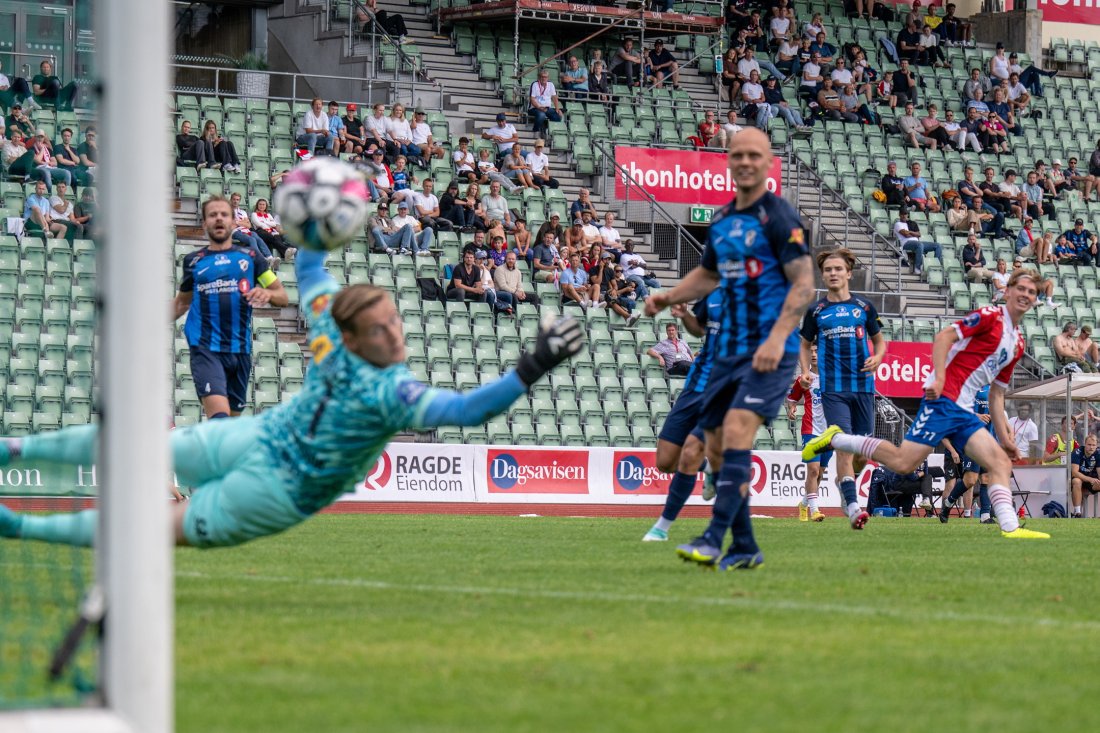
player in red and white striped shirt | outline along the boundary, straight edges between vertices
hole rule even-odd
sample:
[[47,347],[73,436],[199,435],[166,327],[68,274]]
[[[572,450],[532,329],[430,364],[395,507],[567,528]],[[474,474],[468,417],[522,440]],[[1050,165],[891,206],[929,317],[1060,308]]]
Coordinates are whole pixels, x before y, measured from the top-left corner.
[[[804,407],[801,429],[803,447],[826,430],[827,425],[825,421],[820,392],[820,380],[816,371],[812,371],[807,375],[801,375],[795,379],[787,398],[788,417],[794,418],[796,404],[801,401]],[[823,467],[829,464],[832,453],[829,451],[806,460],[806,475],[804,497],[799,503],[799,521],[824,521],[825,516],[818,507],[818,490],[823,473]],[[813,348],[813,366],[816,366],[816,348]]]
[[[1004,397],[1014,368],[1024,352],[1025,342],[1019,327],[1024,316],[1034,305],[1044,281],[1035,270],[1017,270],[1008,281],[1004,305],[981,308],[940,331],[934,339],[932,357],[934,369],[925,382],[925,395],[915,420],[900,447],[869,436],[846,435],[833,425],[803,448],[804,460],[831,449],[859,454],[875,460],[895,472],[903,474],[914,471],[945,437],[986,469],[990,480],[989,496],[1003,536],[1007,538],[1049,538],[1048,534],[1020,528],[1008,486],[1011,473],[1011,460],[1019,455],[1004,409]],[[976,392],[990,384],[989,409],[997,436],[992,435],[973,410]]]

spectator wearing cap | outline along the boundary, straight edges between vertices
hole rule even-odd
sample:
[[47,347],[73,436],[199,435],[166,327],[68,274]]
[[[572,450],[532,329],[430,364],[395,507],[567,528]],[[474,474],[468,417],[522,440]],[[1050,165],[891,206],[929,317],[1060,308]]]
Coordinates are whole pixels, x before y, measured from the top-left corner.
[[505,113],[501,112],[496,115],[496,122],[494,126],[486,129],[482,132],[481,138],[490,140],[496,145],[497,153],[497,166],[501,164],[502,160],[511,153],[513,146],[519,142],[519,137],[515,127],[507,121]]
[[549,71],[544,68],[539,70],[537,78],[531,85],[529,89],[529,109],[533,117],[534,133],[545,135],[550,121],[557,122],[562,121],[562,109],[554,84],[549,79]]
[[510,251],[505,254],[504,264],[495,268],[493,272],[493,278],[499,298],[508,293],[511,297],[513,307],[517,307],[521,304],[526,303],[537,307],[540,301],[536,293],[527,293],[523,288],[522,271],[516,266],[517,260],[517,255],[515,251]]
[[[665,48],[662,39],[657,39],[648,54],[651,73],[654,79],[654,87],[662,88],[666,78],[671,79],[674,89],[679,89],[679,66],[672,53]],[[670,0],[667,5],[672,5]]]
[[34,166],[42,180],[46,182],[47,190],[52,190],[52,185],[55,180],[71,186],[72,178],[70,172],[59,167],[53,155],[53,146],[44,129],[39,129],[36,133],[32,150],[34,154]]
[[[590,282],[598,288],[598,301],[606,306],[608,287],[614,276],[615,256],[612,252],[601,250],[595,260],[590,262],[587,270]],[[595,250],[600,248],[592,248]]]
[[1064,191],[1073,189],[1074,185],[1068,178],[1066,173],[1062,166],[1062,161],[1059,159],[1055,159],[1050,170],[1046,172],[1046,182],[1048,190],[1054,195],[1061,198]]
[[986,268],[986,261],[980,239],[975,233],[969,233],[967,242],[963,249],[962,256],[964,269],[967,279],[973,282],[989,282],[992,278],[993,272]]
[[15,104],[23,101],[31,96],[31,90],[28,82],[25,78],[19,77],[10,78],[2,73],[2,63],[0,63],[0,108],[9,109]]
[[526,155],[526,163],[529,169],[531,180],[541,188],[549,187],[555,189],[559,188],[559,183],[551,174],[548,157],[544,151],[544,142],[541,138],[534,142],[534,149]]
[[[471,232],[475,230],[475,223],[478,219],[475,212],[475,207],[468,206],[466,199],[460,196],[458,181],[451,181],[439,201],[440,211],[442,216],[452,222],[453,225],[463,231]],[[476,183],[471,185],[476,187]]]
[[1053,71],[1045,71],[1034,65],[1030,65],[1025,69],[1018,64],[1018,55],[1014,52],[1009,55],[1009,72],[1018,74],[1020,83],[1034,96],[1043,96],[1043,88],[1040,80],[1042,76],[1051,77],[1057,75],[1057,70]]
[[344,132],[344,152],[349,154],[358,155],[362,154],[367,143],[362,120],[357,117],[357,104],[349,103],[346,107],[346,112],[342,120]]
[[1097,265],[1100,266],[1100,257],[1098,257],[1097,237],[1084,227],[1084,219],[1076,218],[1072,229],[1065,231],[1059,239],[1059,243],[1072,250],[1074,264],[1089,264],[1095,260]]
[[434,232],[432,228],[421,224],[420,220],[410,214],[409,203],[404,200],[397,204],[397,216],[393,218],[392,223],[397,230],[407,226],[412,230],[411,244],[417,255],[424,256],[429,256],[434,237]]
[[[396,226],[390,215],[388,202],[383,202],[378,205],[375,214],[371,216],[368,222],[368,227],[376,246],[377,250],[391,255],[396,253],[407,254],[411,252],[412,246],[413,229],[411,225]],[[407,219],[408,206],[406,202],[404,209]]]
[[922,273],[925,254],[932,253],[942,261],[942,247],[937,243],[924,241],[920,239],[921,234],[916,223],[909,220],[908,209],[902,208],[899,212],[899,221],[894,224],[894,232],[901,250],[913,256],[913,272],[918,275]]
[[10,111],[6,119],[6,127],[10,135],[13,130],[19,130],[23,135],[24,139],[29,139],[33,138],[35,131],[33,124],[27,115],[22,104],[17,103],[11,106]]
[[426,121],[426,113],[423,109],[417,108],[414,113],[414,117],[411,127],[411,139],[413,144],[420,149],[419,163],[422,167],[427,168],[429,159],[436,158],[440,159],[444,157],[445,153],[443,146],[435,143],[430,125]]

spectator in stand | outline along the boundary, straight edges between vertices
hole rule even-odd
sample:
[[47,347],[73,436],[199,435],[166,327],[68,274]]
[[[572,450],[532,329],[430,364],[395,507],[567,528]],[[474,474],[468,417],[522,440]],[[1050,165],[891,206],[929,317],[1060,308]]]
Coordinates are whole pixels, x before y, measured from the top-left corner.
[[[727,142],[732,139],[732,136],[740,132],[743,128],[736,123],[737,116],[737,112],[733,110],[729,110],[727,113],[727,122],[722,125],[722,129],[725,135],[725,139]],[[774,79],[774,77],[770,77],[769,80]]]
[[55,179],[70,184],[72,183],[71,173],[58,167],[52,153],[53,147],[48,137],[43,129],[39,129],[36,134],[31,149],[33,153],[33,165],[39,177],[46,182],[47,190],[51,191]]
[[1096,189],[1098,193],[1097,200],[1100,201],[1100,189],[1098,189],[1098,177],[1090,173],[1086,173],[1078,169],[1078,162],[1076,157],[1071,157],[1066,172],[1066,178],[1082,193],[1083,199],[1087,202],[1091,197],[1093,190]]
[[587,69],[583,66],[575,55],[570,55],[568,59],[566,70],[561,74],[561,80],[562,88],[566,91],[572,92],[575,98],[582,101],[587,97],[587,93],[589,89],[589,79]]
[[600,307],[607,308],[607,293],[610,283],[614,276],[614,256],[611,252],[603,251],[599,248],[593,248],[593,251],[600,250],[594,260],[590,259],[588,263],[588,269],[589,281],[598,288],[598,303]]
[[285,238],[278,216],[269,210],[267,199],[260,198],[255,203],[253,212],[249,216],[253,232],[262,239],[269,249],[278,253],[281,258],[288,261],[294,257],[297,251]]
[[1010,277],[1005,260],[999,257],[996,262],[996,270],[991,277],[992,297],[992,302],[996,304],[1004,301],[1007,288],[1007,284]]
[[809,39],[813,40],[817,38],[818,34],[828,32],[823,22],[823,18],[821,13],[814,13],[810,21],[804,25],[802,36]]
[[556,250],[552,233],[546,231],[541,241],[533,248],[532,257],[533,276],[535,281],[547,283],[557,281],[561,268],[561,262]]
[[991,113],[986,117],[980,119],[978,123],[978,136],[984,147],[992,148],[996,154],[1009,153],[1009,147],[1007,135],[1008,131],[1002,119],[996,115]]
[[498,168],[491,159],[491,151],[487,148],[481,148],[478,153],[478,159],[476,164],[478,175],[477,181],[481,184],[489,184],[493,182],[499,183],[505,190],[512,192],[520,189],[521,187],[513,182],[500,172]]
[[75,82],[63,85],[58,77],[54,74],[52,62],[44,59],[40,64],[39,73],[32,78],[30,85],[35,101],[39,106],[50,105],[54,106],[57,111],[72,111],[77,89]]
[[526,220],[521,217],[515,219],[514,231],[512,233],[516,253],[526,260],[527,254],[531,248],[532,236],[531,232],[526,227]]
[[721,126],[716,121],[715,111],[707,110],[704,116],[704,120],[699,123],[698,128],[698,137],[689,137],[688,141],[699,147],[712,147],[710,142],[714,142],[713,147],[718,147],[725,148],[725,136]]
[[1019,136],[1023,134],[1023,129],[1018,123],[1011,106],[1007,101],[1006,95],[1006,91],[1004,87],[996,87],[993,92],[993,100],[987,104],[990,111],[990,118],[996,117],[1001,123],[1007,131]]
[[269,268],[275,270],[282,261],[278,258],[274,257],[271,251],[260,237],[252,231],[249,213],[240,205],[242,198],[241,193],[233,192],[229,200],[234,226],[231,240],[239,245],[254,251],[265,259]]
[[726,52],[722,60],[721,71],[721,83],[725,87],[729,103],[729,109],[734,109],[737,101],[740,97],[740,88],[741,84],[738,69],[739,62],[737,52],[734,48],[730,48]]
[[372,18],[383,31],[397,40],[399,44],[405,44],[409,42],[407,38],[408,33],[403,16],[399,14],[391,14],[384,9],[377,10],[377,0],[362,0],[363,4],[355,4],[357,21],[359,22],[359,33],[366,33],[368,20]]
[[472,207],[468,206],[465,198],[459,196],[459,186],[457,181],[451,181],[443,194],[439,199],[439,203],[441,215],[448,220],[461,231],[468,232],[473,232],[476,228],[474,223],[477,218]]
[[517,144],[513,146],[511,154],[504,160],[504,175],[524,186],[541,190],[541,188],[534,181],[531,170],[524,157],[521,146]]
[[[969,208],[977,208],[973,202],[974,198],[982,195],[981,190],[974,181],[974,172],[972,167],[968,165],[964,169],[964,179],[957,182],[956,189],[961,197],[964,204]],[[987,205],[983,206],[992,213],[997,210]]]
[[1080,218],[1076,218],[1072,229],[1065,231],[1058,242],[1072,249],[1076,263],[1084,265],[1091,264],[1095,258],[1097,266],[1100,266],[1100,259],[1098,255],[1097,236],[1084,227],[1084,221]]
[[[314,97],[311,102],[311,108],[305,112],[297,131],[296,141],[298,145],[302,146],[310,153],[315,153],[318,148],[327,151],[332,145],[330,127],[328,116],[323,109],[323,100],[319,97]],[[212,120],[206,123],[208,126],[213,124]]]
[[920,34],[912,20],[909,20],[899,32],[896,38],[896,49],[899,60],[911,63],[917,63],[920,55]]
[[569,214],[571,218],[577,218],[583,210],[589,210],[594,219],[598,219],[599,215],[590,197],[590,193],[589,189],[583,187],[579,189],[578,199],[571,205]]
[[586,251],[593,245],[602,243],[602,239],[598,228],[590,212],[585,211],[581,213],[582,225],[582,231],[584,235],[584,240],[582,245],[576,249],[582,251]]
[[979,232],[986,234],[996,230],[993,224],[995,216],[976,208],[968,208],[962,201],[962,196],[955,195],[950,198],[951,205],[946,214],[948,223],[952,230],[958,232]]
[[983,119],[989,116],[990,111],[989,107],[985,100],[986,95],[984,91],[976,88],[973,92],[973,98],[965,104],[969,115],[970,110],[975,110]]
[[971,45],[971,24],[955,16],[956,8],[956,3],[948,3],[945,7],[945,15],[940,26],[943,37],[949,45]]
[[1082,501],[1086,491],[1089,497],[1100,492],[1100,452],[1097,451],[1098,439],[1096,434],[1090,434],[1085,439],[1082,445],[1077,447],[1072,453],[1070,462],[1071,468],[1071,497],[1072,501],[1070,518],[1082,518]]
[[776,77],[769,77],[764,86],[764,99],[770,108],[772,117],[778,116],[782,118],[789,127],[801,132],[809,130],[804,121],[799,110],[786,102],[782,90]]
[[1024,117],[1028,116],[1028,108],[1031,100],[1031,96],[1024,85],[1019,81],[1019,74],[1014,72],[1010,74],[1008,84],[1006,88],[1007,99],[1013,111]]
[[617,248],[621,239],[620,234],[614,226],[614,213],[609,211],[604,216],[604,224],[598,230],[601,244],[605,246]]
[[74,205],[67,199],[68,186],[64,181],[58,181],[55,187],[55,194],[50,198],[51,216],[53,221],[61,223],[66,229],[64,236],[71,244],[76,237],[83,238],[84,234],[82,225],[74,220]]
[[897,165],[895,161],[889,161],[887,167],[887,171],[881,180],[880,185],[881,190],[885,193],[887,206],[892,206],[907,207],[910,203],[910,199],[905,184],[905,179],[899,176],[897,170]]
[[1078,349],[1084,359],[1100,370],[1100,345],[1093,341],[1091,336],[1092,332],[1092,327],[1088,325],[1081,325],[1077,339]]
[[902,251],[913,254],[913,272],[918,275],[922,273],[925,254],[932,253],[942,261],[942,248],[938,243],[921,241],[919,227],[915,222],[909,221],[908,210],[903,207],[899,212],[899,221],[894,224],[894,232]]
[[422,183],[422,192],[413,194],[411,198],[415,214],[424,228],[439,231],[453,231],[453,226],[451,222],[441,216],[438,197],[433,193],[434,181],[429,178]]
[[918,44],[920,49],[918,53],[918,63],[922,65],[931,66],[938,68],[945,68],[948,66],[945,55],[939,45],[939,39],[928,24],[924,24],[918,40]]
[[1004,174],[1004,180],[999,186],[1002,193],[1005,194],[1005,200],[1009,205],[1013,213],[1017,218],[1021,218],[1025,212],[1028,202],[1027,196],[1016,181],[1016,171],[1013,169],[1007,169]]
[[1007,216],[1020,218],[1022,211],[1016,203],[1017,196],[1013,196],[1003,190],[1000,184],[993,182],[994,170],[991,166],[987,166],[984,171],[984,180],[978,185],[983,195],[983,201]]
[[384,156],[390,160],[396,157],[397,151],[396,146],[388,137],[386,131],[386,125],[388,118],[385,114],[385,105],[377,102],[372,109],[373,115],[365,120],[365,136],[366,152],[372,155],[374,150],[382,150]]
[[927,115],[920,120],[924,132],[924,136],[935,141],[938,147],[947,147],[951,141],[951,137],[945,126],[938,118],[938,108],[934,103],[927,106]]
[[512,297],[510,293],[498,293],[495,287],[495,283],[492,274],[493,264],[489,256],[490,252],[485,250],[477,250],[474,254],[476,264],[480,270],[481,276],[481,286],[485,299],[494,315],[498,313],[508,316],[513,315],[512,302]]
[[997,42],[994,55],[989,60],[987,71],[991,80],[997,81],[1009,79],[1009,60],[1006,55],[1004,44],[1003,42]]
[[534,144],[534,150],[526,155],[526,162],[532,180],[540,189],[547,187],[554,189],[559,188],[559,183],[551,174],[548,157],[544,151],[544,143],[543,139],[537,139]]
[[411,125],[411,138],[413,145],[419,149],[418,162],[421,167],[428,168],[428,161],[433,158],[442,159],[445,155],[445,150],[443,146],[435,143],[430,125],[426,121],[426,112],[420,108],[414,111],[414,119]]
[[332,100],[328,103],[327,110],[327,115],[329,127],[329,151],[331,155],[338,156],[346,143],[344,123],[339,114],[339,106],[337,101]]
[[[475,264],[476,256],[474,251],[467,249],[463,255],[462,262],[453,268],[452,277],[446,292],[446,296],[448,300],[463,302],[467,300],[478,302],[488,302],[488,296],[482,285],[482,275],[481,268]],[[494,297],[494,303],[490,303],[491,309],[495,302]]]
[[[434,238],[434,230],[430,227],[422,225],[419,219],[410,214],[409,202],[401,201],[397,206],[397,215],[392,221],[393,226],[399,231],[404,227],[408,227],[412,233],[408,243],[418,256],[430,256],[430,251]],[[410,254],[410,251],[402,250],[401,254]]]
[[940,212],[940,207],[934,196],[928,192],[929,185],[921,175],[921,164],[914,161],[910,167],[911,175],[905,179],[905,186],[912,205],[919,210],[934,213]]
[[1073,183],[1068,179],[1066,171],[1062,167],[1062,161],[1059,159],[1054,159],[1051,169],[1047,172],[1045,177],[1047,190],[1059,199],[1063,198],[1063,192],[1074,188]]
[[820,54],[812,54],[809,62],[802,65],[802,77],[799,89],[799,94],[809,99],[816,100],[819,90],[822,86],[824,79],[822,72],[821,59]]
[[775,67],[779,70],[784,79],[794,76],[799,76],[801,71],[801,64],[799,60],[799,43],[797,39],[789,39],[781,42],[777,50],[774,63]]
[[662,88],[666,78],[671,79],[674,89],[680,89],[679,76],[679,66],[672,53],[665,48],[662,39],[656,39],[653,48],[648,55],[650,72],[654,78],[654,87]]
[[942,124],[942,129],[947,133],[947,137],[954,145],[959,152],[965,152],[967,144],[970,144],[973,150],[979,154],[982,150],[982,146],[976,134],[970,131],[969,127],[959,123],[955,118],[954,110],[948,109],[945,114],[946,118]]
[[1079,258],[1074,248],[1063,238],[1059,236],[1055,238],[1052,248],[1055,264],[1061,265],[1063,264],[1072,266],[1079,264],[1083,264]]
[[559,245],[565,250],[569,251],[583,249],[586,245],[586,238],[584,230],[584,222],[583,217],[587,215],[582,213],[582,217],[575,218],[572,224],[565,232],[565,237],[559,241]]
[[[201,170],[214,162],[213,146],[208,141],[190,133],[192,126],[190,121],[184,120],[181,124],[180,133],[176,135],[177,165],[195,164],[196,169]],[[79,167],[79,159],[69,143],[72,136],[71,129],[65,128],[68,132],[68,142],[64,137],[63,130],[63,144],[54,148],[54,153],[59,165],[71,173]]]
[[[71,174],[74,187],[91,185],[94,181],[88,170],[81,162],[81,157],[76,148],[72,147],[73,130],[67,127],[61,131],[61,143],[55,146],[53,153],[59,167],[67,171]],[[202,143],[207,165],[214,160],[212,148],[199,138],[189,135],[194,138],[196,144]]]
[[635,292],[638,298],[644,299],[648,297],[650,288],[660,287],[659,281],[648,273],[646,260],[634,252],[635,245],[632,240],[628,239],[623,242],[624,250],[619,262],[623,269],[625,279],[635,284]]
[[687,375],[695,359],[693,352],[687,342],[680,338],[677,325],[669,322],[666,326],[666,338],[659,341],[652,347],[647,350],[647,355],[656,359],[667,376],[681,377]]
[[792,36],[792,20],[788,16],[786,7],[776,7],[775,14],[768,22],[769,38],[769,42],[772,47],[777,47],[784,41],[789,40]]
[[[26,79],[21,77],[15,77],[10,79],[0,71],[0,108],[9,109],[16,103],[20,103],[31,96],[31,91],[30,86]],[[2,64],[0,64],[0,70],[2,70]]]
[[633,49],[634,39],[626,38],[616,53],[610,69],[612,74],[623,79],[628,86],[639,86],[641,82],[641,76],[643,72],[643,57]]
[[767,49],[767,37],[761,19],[761,14],[759,10],[753,10],[751,14],[749,23],[745,27],[745,39],[747,47],[759,52],[765,52]]
[[407,167],[407,157],[399,154],[396,159],[394,168],[390,172],[390,178],[392,182],[392,190],[389,197],[392,204],[407,199],[411,200],[416,190],[412,188],[420,182]]
[[64,237],[67,227],[61,222],[53,220],[52,209],[47,194],[45,181],[38,180],[35,184],[35,192],[26,198],[23,211],[24,227],[25,234],[31,236],[43,236],[47,238],[60,238]]
[[[504,237],[497,236],[492,238],[486,262],[486,266],[492,270],[504,265],[507,252],[506,247],[506,243]],[[498,296],[498,301],[502,299]],[[511,302],[506,299],[507,302]]]
[[1069,365],[1076,365],[1079,371],[1090,373],[1096,373],[1096,367],[1087,360],[1081,353],[1078,341],[1075,337],[1077,326],[1074,321],[1068,321],[1064,325],[1061,333],[1052,337],[1051,345],[1059,366],[1065,367]]
[[833,87],[833,83],[831,78],[824,78],[816,99],[819,113],[825,120],[844,121],[845,117],[841,112],[841,105],[839,95]]
[[628,327],[633,325],[641,316],[632,312],[636,304],[636,282],[628,280],[624,277],[624,268],[620,265],[614,265],[613,276],[608,286],[606,300],[609,309],[622,317]]
[[560,224],[560,215],[556,212],[552,212],[550,216],[550,220],[542,224],[535,237],[535,242],[542,242],[547,232],[552,234],[552,242],[556,245],[564,245],[565,237],[565,230]]
[[537,307],[540,301],[536,293],[527,293],[522,286],[522,272],[516,267],[517,257],[516,252],[506,252],[504,261],[504,265],[496,267],[493,272],[493,279],[499,297],[503,298],[506,293],[510,297],[512,306],[517,307],[524,303]]
[[1044,189],[1039,183],[1039,178],[1036,171],[1029,171],[1023,189],[1027,199],[1026,212],[1036,220],[1044,215],[1049,219],[1055,219],[1055,212],[1053,204],[1044,201]]
[[963,102],[966,103],[980,99],[979,91],[982,97],[992,91],[992,84],[988,78],[984,77],[980,68],[975,67],[971,69],[969,79],[964,83],[962,92]]
[[1017,256],[1026,257],[1036,257],[1038,264],[1053,263],[1053,259],[1049,251],[1043,254],[1039,253],[1041,237],[1037,237],[1032,228],[1034,220],[1029,216],[1025,216],[1015,242],[1015,249]]
[[1014,236],[1010,231],[1004,228],[1004,216],[994,208],[985,206],[983,197],[980,195],[973,199],[973,209],[978,213],[978,217],[981,223],[981,232],[986,235],[996,238],[1006,238],[1010,239]]
[[376,202],[389,201],[394,192],[394,182],[391,171],[384,161],[385,149],[376,146],[371,152],[371,160],[362,164],[367,172],[367,182],[372,200]]
[[[469,150],[469,139],[464,136],[459,139],[457,148],[452,152],[452,160],[456,176],[461,179],[473,182],[478,181],[479,177],[477,170],[478,162],[472,151]],[[485,182],[488,182],[487,175]]]
[[83,236],[88,239],[97,239],[100,235],[95,223],[96,208],[95,193],[94,188],[89,187],[85,187],[81,194],[81,200],[75,207],[73,215],[73,220],[83,227]]
[[357,116],[357,104],[349,103],[346,107],[346,112],[342,120],[344,135],[344,152],[353,155],[359,155],[364,152],[366,141],[363,122]]
[[549,121],[558,122],[562,120],[562,108],[554,85],[549,79],[549,72],[545,69],[540,69],[536,81],[532,83],[529,89],[529,110],[533,117],[534,132],[539,135],[546,135]]
[[1100,139],[1098,139],[1096,148],[1091,154],[1088,167],[1089,174],[1095,177],[1100,181]]
[[568,259],[560,274],[560,285],[564,306],[574,302],[584,310],[597,304],[599,293],[599,287],[590,282],[587,272],[581,267],[580,256],[574,252]]
[[965,275],[970,282],[988,282],[992,280],[993,272],[987,269],[986,262],[980,238],[973,232],[968,235],[967,242],[963,249],[962,256]]
[[904,105],[911,101],[914,105],[919,104],[917,92],[917,81],[910,68],[910,63],[908,59],[902,58],[898,69],[890,75],[890,94],[896,98],[898,104]]
[[[767,132],[772,114],[770,105],[766,101],[763,87],[760,82],[760,74],[754,69],[750,74],[749,80],[742,85],[742,98],[743,102],[742,113],[747,119],[754,122],[755,126]],[[720,144],[723,148],[728,147],[723,133]]]
[[503,228],[508,231],[512,231],[515,226],[507,201],[500,193],[501,185],[498,181],[494,180],[490,183],[490,195],[483,197],[482,204],[489,220],[499,221]]
[[[408,225],[399,227],[395,225],[394,220],[389,218],[389,204],[383,201],[366,224],[366,228],[371,230],[371,236],[378,251],[388,254],[409,254],[412,250],[412,227]],[[408,214],[408,203],[405,207],[406,215]]]
[[815,41],[810,46],[811,53],[817,53],[820,55],[822,64],[826,65],[832,64],[837,57],[837,50],[832,44],[828,43],[823,32],[818,34]]
[[407,157],[418,157],[421,153],[420,149],[412,141],[412,130],[411,125],[405,117],[405,106],[397,102],[393,107],[390,115],[386,120],[386,134],[388,139],[393,145],[396,152]]
[[22,104],[15,104],[11,108],[6,121],[6,126],[9,131],[19,129],[25,139],[31,139],[34,135],[35,129],[33,124],[26,112]]
[[[240,161],[234,144],[229,140],[222,137],[218,131],[216,123],[212,120],[208,120],[204,125],[203,138],[213,146],[215,161],[210,167],[215,170],[220,169],[227,172],[240,172]],[[85,159],[92,160],[84,152],[78,149],[82,156],[81,163],[90,168],[94,167],[94,160],[91,167]],[[84,145],[88,145],[89,135],[94,146],[95,132],[90,130],[86,134],[86,141]]]
[[840,99],[842,107],[842,114],[846,122],[851,122],[869,124],[876,124],[878,120],[877,116],[858,93],[854,83],[849,83],[841,90]]
[[610,96],[611,76],[606,70],[603,60],[598,60],[592,63],[588,83],[589,91],[588,95],[595,101],[602,103],[606,103],[610,102]]
[[464,196],[456,200],[456,204],[461,206],[468,212],[472,212],[472,216],[466,213],[466,220],[472,222],[468,226],[480,231],[487,231],[490,219],[485,211],[480,194],[480,186],[476,183],[471,183],[467,185]]

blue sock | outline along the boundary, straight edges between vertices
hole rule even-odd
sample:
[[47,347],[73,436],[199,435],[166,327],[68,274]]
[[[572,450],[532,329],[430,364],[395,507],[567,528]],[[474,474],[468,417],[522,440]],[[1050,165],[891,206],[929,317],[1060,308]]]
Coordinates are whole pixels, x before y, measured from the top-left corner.
[[45,542],[86,547],[92,547],[98,521],[98,512],[94,510],[88,510],[77,513],[40,516],[24,516],[20,536],[24,539],[37,540]]
[[230,417],[229,414],[223,411],[224,412],[218,412],[211,415],[207,418],[208,420],[221,419],[226,419]]
[[712,519],[704,535],[713,546],[721,548],[726,533],[744,502],[740,489],[751,477],[750,450],[725,450],[723,454],[723,465],[717,479],[717,493],[712,513]]
[[733,540],[728,554],[755,554],[760,551],[754,537],[751,521],[750,500],[748,495],[746,495],[732,523]]
[[22,439],[21,456],[24,460],[31,461],[39,460],[47,462],[73,465],[80,464],[91,464],[95,461],[96,440],[98,429],[94,424],[84,426],[75,426],[54,432],[28,436]]
[[674,521],[692,492],[696,481],[696,475],[676,472],[671,479],[664,509],[661,516],[668,521]]
[[957,502],[967,490],[961,479],[955,485],[948,497],[947,506],[950,506]]
[[991,514],[991,509],[992,509],[987,487],[983,482],[979,486],[979,499],[980,515],[986,515]]
[[842,494],[844,506],[846,507],[851,504],[858,502],[855,478],[850,476],[841,479],[839,485],[840,490]]

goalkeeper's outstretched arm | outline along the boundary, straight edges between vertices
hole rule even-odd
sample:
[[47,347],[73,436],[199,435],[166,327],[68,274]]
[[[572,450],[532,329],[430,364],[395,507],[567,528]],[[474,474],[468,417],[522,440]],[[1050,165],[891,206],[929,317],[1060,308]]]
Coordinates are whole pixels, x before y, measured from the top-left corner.
[[311,306],[313,300],[322,295],[336,293],[341,287],[334,278],[325,270],[324,265],[327,253],[299,248],[295,257],[295,267],[299,291],[299,307],[307,321],[312,320],[314,315]]

